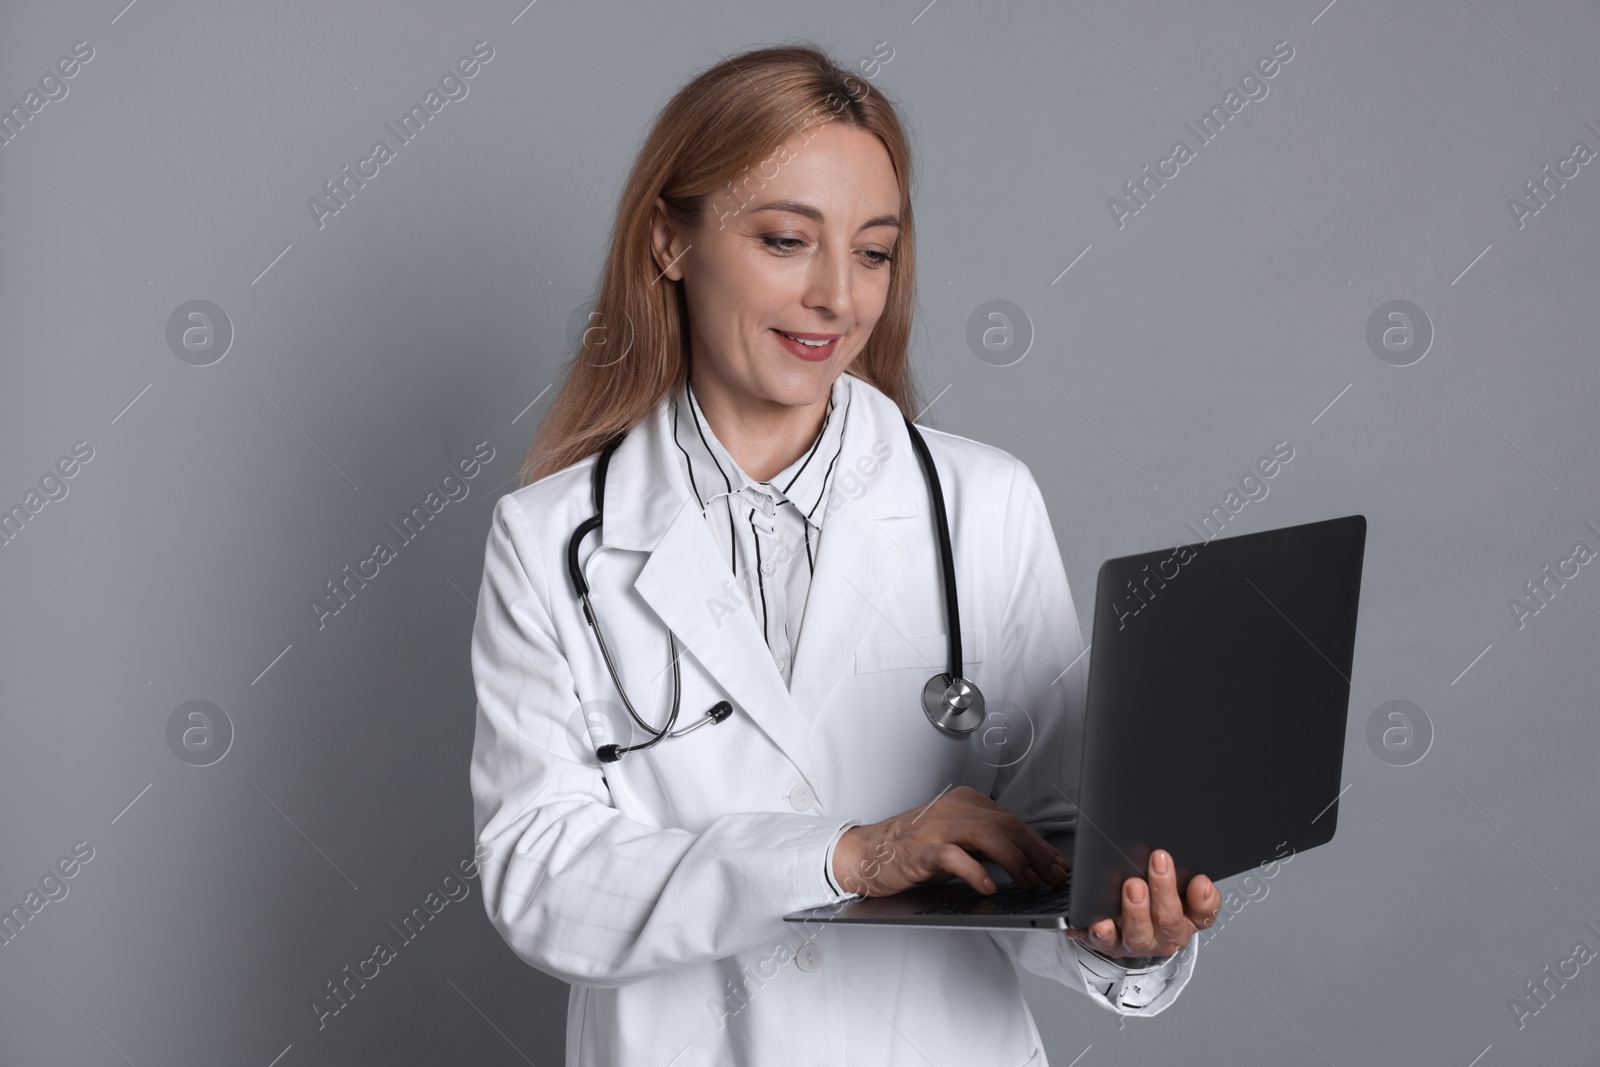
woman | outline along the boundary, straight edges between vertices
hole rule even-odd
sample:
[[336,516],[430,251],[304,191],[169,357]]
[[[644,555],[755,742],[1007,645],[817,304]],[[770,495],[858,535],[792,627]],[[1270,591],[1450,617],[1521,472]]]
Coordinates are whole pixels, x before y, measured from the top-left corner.
[[[1064,882],[1065,859],[1035,832],[1072,830],[1085,674],[1082,636],[1042,496],[1028,468],[1004,451],[950,434],[924,431],[947,502],[968,676],[1032,738],[1020,753],[940,736],[918,709],[922,680],[943,669],[945,612],[931,498],[904,420],[918,410],[906,362],[915,276],[908,144],[891,105],[810,47],[754,50],[715,66],[689,83],[659,115],[626,185],[592,324],[530,451],[522,486],[495,507],[471,652],[479,708],[471,770],[485,906],[494,925],[523,960],[570,983],[567,1064],[1045,1064],[1045,1056],[1018,982],[1017,966],[1057,980],[1120,1013],[1152,1015],[1168,1006],[1193,972],[1193,933],[1213,921],[1221,895],[1200,875],[1179,899],[1169,856],[1156,852],[1150,880],[1127,880],[1122,915],[1068,935],[788,925],[785,914],[953,877],[991,893],[984,856],[1027,886]],[[604,519],[576,544],[604,651],[569,574],[569,540],[600,505]],[[654,743],[625,707],[678,734]]]

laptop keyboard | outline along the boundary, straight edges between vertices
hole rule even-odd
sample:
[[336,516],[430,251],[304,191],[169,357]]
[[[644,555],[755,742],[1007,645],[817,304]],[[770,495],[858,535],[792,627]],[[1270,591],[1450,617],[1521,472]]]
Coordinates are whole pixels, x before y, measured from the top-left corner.
[[999,888],[992,894],[981,894],[970,889],[961,896],[946,903],[917,911],[917,915],[991,914],[1024,915],[1066,913],[1070,902],[1072,882],[1069,870],[1066,883],[1060,887],[1043,884],[1031,890],[1014,884]]

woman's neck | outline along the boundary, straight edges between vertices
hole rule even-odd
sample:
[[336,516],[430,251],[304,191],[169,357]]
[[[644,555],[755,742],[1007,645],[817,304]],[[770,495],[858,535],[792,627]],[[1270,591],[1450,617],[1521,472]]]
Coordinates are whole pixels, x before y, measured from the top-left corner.
[[694,396],[716,438],[744,472],[757,481],[768,481],[799,459],[816,440],[827,415],[828,394],[812,405],[796,406],[760,399],[731,386],[712,375],[691,371],[690,383]]

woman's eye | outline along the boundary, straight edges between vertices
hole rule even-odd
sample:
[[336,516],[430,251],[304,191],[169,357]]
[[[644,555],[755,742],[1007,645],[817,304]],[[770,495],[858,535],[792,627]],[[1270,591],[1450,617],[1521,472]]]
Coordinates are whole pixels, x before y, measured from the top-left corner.
[[[782,254],[792,253],[807,242],[801,238],[767,235],[761,238],[766,246]],[[885,252],[870,249],[863,252],[872,268],[880,268],[893,260],[893,256]]]

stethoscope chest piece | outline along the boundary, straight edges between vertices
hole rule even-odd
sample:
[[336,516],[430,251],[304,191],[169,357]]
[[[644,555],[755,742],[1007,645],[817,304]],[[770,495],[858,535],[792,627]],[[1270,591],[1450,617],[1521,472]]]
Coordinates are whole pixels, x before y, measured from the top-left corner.
[[922,698],[925,714],[934,727],[947,736],[961,738],[971,734],[981,725],[986,716],[984,697],[976,685],[964,678],[953,678],[947,672],[931,676],[924,688]]

